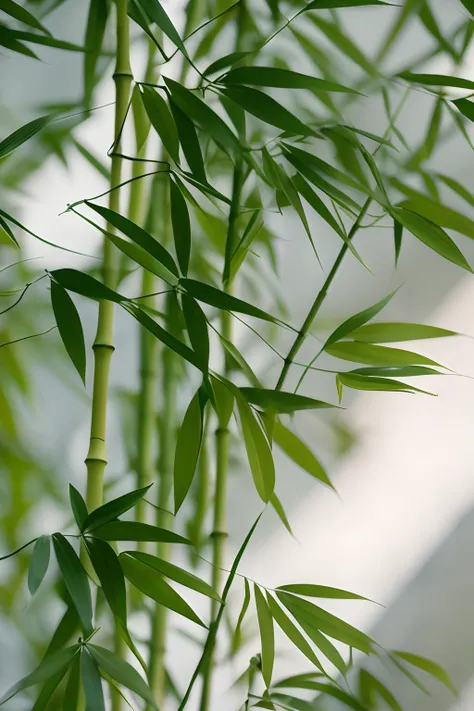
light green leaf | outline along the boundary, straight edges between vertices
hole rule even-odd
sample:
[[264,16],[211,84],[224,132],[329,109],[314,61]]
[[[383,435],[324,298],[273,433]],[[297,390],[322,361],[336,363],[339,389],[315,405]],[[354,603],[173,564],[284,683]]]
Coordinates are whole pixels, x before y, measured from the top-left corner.
[[233,311],[246,314],[263,320],[278,323],[278,320],[264,311],[234,296],[205,283],[191,279],[185,278],[180,281],[181,286],[192,296],[198,300],[225,311]]
[[32,673],[23,678],[7,690],[7,691],[0,699],[0,705],[2,705],[18,693],[30,687],[45,681],[67,668],[79,649],[79,645],[74,645],[53,654],[48,655]]
[[394,651],[393,653],[400,659],[407,663],[420,669],[435,678],[447,687],[453,694],[457,696],[457,691],[448,674],[439,664],[429,659],[407,652]]
[[211,382],[215,397],[215,405],[219,423],[219,427],[223,429],[227,429],[233,412],[234,402],[234,397],[230,390],[216,378],[212,377]]
[[305,11],[312,10],[331,9],[352,7],[371,6],[388,6],[392,4],[378,0],[312,0],[304,9]]
[[288,457],[309,474],[322,482],[328,486],[334,488],[329,478],[321,464],[305,443],[301,441],[297,435],[287,428],[277,419],[273,434],[274,440],[279,447],[283,450]]
[[254,584],[254,593],[256,605],[258,623],[260,632],[262,664],[262,675],[267,688],[270,687],[274,663],[275,647],[273,621],[269,607],[264,596],[256,584]]
[[279,626],[288,638],[312,664],[322,671],[324,671],[317,656],[308,642],[299,630],[290,619],[272,596],[267,591],[267,600],[271,614]]
[[338,373],[337,378],[338,384],[346,386],[356,390],[371,391],[401,392],[406,393],[419,393],[431,395],[434,394],[391,378],[378,377],[374,377],[362,374],[357,374],[353,372],[348,373]]
[[417,340],[435,338],[440,338],[460,335],[453,331],[432,326],[412,323],[391,322],[393,323],[377,323],[360,326],[346,335],[358,341],[373,343],[379,343]]
[[65,268],[51,271],[51,275],[63,288],[95,300],[108,300],[117,303],[121,303],[127,299],[89,275],[74,269]]
[[286,513],[284,508],[280,500],[274,491],[270,499],[270,503],[288,532],[293,536],[293,532]]
[[203,426],[203,421],[200,401],[199,396],[198,390],[190,402],[185,415],[177,437],[174,464],[174,493],[175,513],[178,512],[191,486],[196,469],[202,440]]
[[166,151],[167,151],[175,163],[179,163],[179,142],[177,129],[172,115],[166,102],[156,90],[147,86],[142,86],[142,97],[144,106],[149,119],[153,127],[158,134]]
[[94,537],[98,538],[105,541],[125,541],[148,542],[164,542],[191,545],[190,541],[171,531],[143,523],[128,521],[112,521],[97,528],[92,532]]
[[232,70],[219,80],[221,82],[225,84],[240,84],[267,87],[308,89],[314,92],[329,92],[358,93],[358,92],[334,82],[306,75],[301,73],[279,68],[259,66],[244,66]]
[[196,591],[219,602],[222,600],[217,592],[205,581],[193,574],[167,561],[146,553],[132,551],[134,552],[126,551],[127,555],[137,559],[156,570],[166,577],[188,588]]
[[123,495],[104,504],[90,513],[84,523],[84,531],[89,533],[100,526],[111,521],[135,506],[147,493],[151,485],[135,490]]
[[372,601],[365,597],[348,591],[326,586],[302,583],[304,584],[291,584],[280,586],[278,590],[304,596],[326,599],[347,599],[360,600],[372,602]]
[[232,644],[232,650],[235,652],[240,649],[241,641],[241,635],[242,625],[249,606],[250,600],[251,599],[250,586],[247,578],[244,578],[244,596],[241,609],[239,615],[236,626],[233,633]]
[[324,349],[340,340],[366,323],[376,316],[390,301],[396,292],[393,292],[374,305],[358,313],[344,321],[328,338],[325,343]]
[[250,387],[243,387],[239,389],[247,401],[264,409],[268,409],[281,413],[290,413],[301,410],[333,408],[335,405],[294,393],[276,390]]
[[368,367],[356,369],[349,372],[349,374],[355,374],[368,376],[393,377],[417,377],[427,375],[442,375],[443,373],[435,369],[423,366],[400,366],[392,367]]
[[326,352],[335,357],[354,362],[363,363],[368,365],[383,366],[424,365],[442,367],[440,364],[425,356],[401,349],[386,347],[353,341],[347,342],[340,342],[325,348]]
[[474,221],[462,214],[442,204],[438,201],[420,193],[415,193],[413,198],[402,201],[398,206],[422,216],[443,228],[451,229],[474,239]]
[[407,72],[403,72],[397,75],[408,82],[413,83],[422,84],[430,86],[446,86],[474,90],[474,82],[466,79],[436,74],[422,74]]
[[359,693],[361,700],[371,708],[373,708],[377,701],[378,696],[394,711],[403,711],[402,708],[393,695],[383,684],[365,669],[361,669],[359,673]]
[[101,670],[120,684],[135,693],[148,702],[152,706],[157,709],[153,694],[144,680],[132,666],[112,652],[100,646],[88,643],[87,648]]
[[[316,681],[307,681],[305,685],[301,684],[302,688],[305,688],[320,692],[320,694],[330,696],[336,699],[356,711],[368,711],[368,709],[364,706],[355,698],[341,689],[331,684],[323,683]],[[320,698],[318,694],[317,701]]]
[[84,384],[85,384],[86,369],[86,356],[84,336],[82,325],[79,314],[71,298],[65,289],[52,279],[50,283],[51,293],[51,301],[55,319],[61,339],[72,363],[76,369]]
[[326,675],[319,672],[308,672],[308,673],[291,676],[283,679],[272,685],[272,689],[283,688],[299,688],[299,683],[304,683],[309,680],[316,679]]
[[53,116],[44,116],[33,120],[15,131],[0,142],[0,159],[1,159],[30,139],[50,122],[53,118]]
[[50,555],[50,535],[42,535],[37,540],[34,547],[28,571],[28,587],[31,595],[34,595],[44,578],[49,567]]
[[115,617],[122,622],[125,627],[127,623],[127,616],[126,593],[124,575],[116,554],[112,547],[106,542],[96,538],[86,538],[86,545],[92,564],[100,582],[107,603]]
[[185,200],[177,184],[172,179],[170,182],[171,221],[173,230],[175,247],[179,265],[184,276],[187,276],[191,250],[191,228],[188,208]]
[[318,195],[299,173],[292,177],[292,181],[298,191],[301,195],[311,206],[332,228],[345,242],[347,238],[341,227],[332,214]]
[[84,530],[83,529],[84,523],[87,518],[88,514],[87,506],[81,494],[74,486],[70,484],[69,487],[69,494],[71,507],[75,520],[80,531]]
[[[259,380],[250,365],[241,353],[232,342],[224,338],[220,332],[219,337],[225,349],[235,363],[249,381],[257,387],[260,386]],[[235,368],[234,363],[231,367]]]
[[100,673],[96,660],[92,657],[86,646],[81,656],[81,674],[87,707],[87,711],[105,711],[105,704]]
[[235,396],[239,412],[244,440],[250,467],[257,492],[261,499],[266,503],[270,500],[275,487],[275,471],[273,459],[270,447],[267,439],[264,433],[247,402],[236,387],[233,391]]
[[469,204],[474,208],[474,197],[471,192],[462,185],[452,177],[437,173],[436,177],[443,182],[452,190],[462,198]]
[[203,627],[206,627],[200,619],[184,599],[179,596],[168,583],[164,581],[163,576],[147,564],[126,553],[122,553],[119,558],[124,573],[128,580],[144,594],[170,610],[172,610]]
[[[309,18],[313,23],[341,53],[348,57],[351,63],[359,65],[369,76],[375,77],[378,73],[377,69],[356,44],[350,38],[349,33],[342,31],[335,22],[329,22],[318,16],[313,15]],[[313,9],[321,9],[317,3]],[[336,2],[331,7],[337,7]],[[326,7],[329,3],[324,3]],[[311,6],[316,3],[310,3]]]
[[79,558],[71,545],[61,533],[55,533],[52,537],[55,553],[60,571],[67,589],[75,605],[83,627],[86,634],[91,634],[92,630],[92,604],[91,595],[88,578],[86,573]]

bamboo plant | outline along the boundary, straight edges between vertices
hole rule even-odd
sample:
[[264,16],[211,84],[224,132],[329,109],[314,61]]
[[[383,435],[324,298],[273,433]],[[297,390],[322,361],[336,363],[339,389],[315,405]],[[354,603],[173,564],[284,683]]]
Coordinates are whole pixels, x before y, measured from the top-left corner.
[[[37,145],[48,136],[47,150],[67,161],[70,150],[78,151],[110,184],[100,196],[82,196],[65,209],[104,238],[100,269],[29,269],[28,281],[17,299],[8,283],[1,296],[15,298],[2,312],[5,353],[16,354],[10,317],[20,311],[35,278],[51,300],[51,315],[70,362],[91,394],[89,446],[82,492],[69,485],[71,526],[26,542],[6,537],[18,556],[15,590],[26,575],[33,596],[48,572],[52,548],[59,568],[55,588],[64,613],[36,669],[4,692],[0,705],[35,688],[35,709],[122,709],[129,693],[148,708],[185,708],[192,697],[199,711],[211,711],[216,670],[231,623],[231,655],[241,654],[244,618],[255,610],[259,633],[246,674],[241,708],[316,710],[329,698],[358,711],[383,707],[400,711],[396,694],[364,667],[364,655],[387,661],[417,684],[413,671],[426,672],[454,691],[449,675],[435,662],[404,651],[389,650],[310,599],[364,599],[358,594],[317,584],[282,585],[273,591],[238,574],[239,564],[268,505],[291,532],[290,520],[275,491],[278,477],[272,452],[277,448],[322,485],[334,487],[316,453],[300,438],[290,418],[296,411],[321,411],[324,418],[340,405],[346,389],[425,395],[427,390],[410,384],[410,377],[447,373],[442,365],[418,353],[385,344],[458,335],[429,325],[380,321],[395,291],[336,325],[318,342],[311,339],[325,300],[347,259],[370,269],[370,254],[363,259],[357,245],[360,232],[383,225],[398,262],[404,233],[410,233],[428,249],[467,272],[473,271],[451,232],[474,238],[474,221],[444,203],[446,188],[473,207],[472,193],[454,177],[433,171],[429,159],[444,137],[460,133],[471,148],[469,125],[474,119],[473,80],[459,76],[474,31],[472,0],[458,1],[459,24],[448,34],[440,27],[427,0],[408,0],[395,12],[382,0],[313,0],[309,2],[189,0],[173,20],[160,0],[90,0],[83,47],[55,38],[47,28],[49,15],[65,1],[20,5],[16,0],[0,0],[6,24],[0,25],[0,45],[35,60],[30,44],[83,54],[84,81],[81,99],[75,106],[59,106],[11,132],[0,144],[0,159],[7,165],[21,165],[22,144]],[[126,423],[134,421],[128,465],[137,478],[134,491],[104,496],[107,470],[107,422],[112,396],[108,375],[114,361],[114,318],[120,309],[134,325],[139,356],[138,392],[128,393]],[[290,211],[298,222],[298,238],[307,240],[321,284],[301,325],[292,323],[278,288],[280,216]],[[238,477],[250,477],[262,509],[230,563],[227,540],[228,482],[233,455],[239,457]],[[113,134],[103,156],[96,156],[78,140],[74,130],[94,112],[102,81],[115,82]],[[166,654],[172,634],[171,614],[204,631],[198,663],[190,678],[172,679]],[[375,58],[367,56],[345,30],[344,13],[391,13],[392,22]],[[410,96],[421,90],[432,98],[423,145],[411,148],[397,125]],[[420,22],[433,43],[429,52],[394,72],[386,70],[387,58],[397,58],[396,41],[412,21]],[[53,243],[22,222],[6,201],[0,207],[4,269],[23,271],[7,262],[14,250],[21,250],[23,232]],[[276,625],[305,665],[301,675],[274,681]],[[383,107],[383,129],[376,134],[354,123],[354,107],[369,97]],[[236,335],[236,324],[268,348],[268,370],[257,373]],[[299,392],[312,369],[335,381],[333,402]],[[316,213],[339,249],[333,264],[322,265],[311,213]],[[97,328],[90,359],[76,302],[97,303]],[[440,55],[448,57],[454,70],[448,76],[430,73],[430,60]],[[16,437],[12,417],[2,409],[0,442]],[[175,584],[210,602],[198,614]],[[236,621],[228,599],[232,591],[243,586],[243,605]],[[22,380],[12,354],[3,378]],[[144,70],[135,67],[137,45],[148,55]],[[189,549],[188,564],[173,562],[179,549]],[[41,164],[28,155],[24,172],[27,176]],[[321,355],[334,358],[333,369],[319,367]],[[144,636],[136,633],[136,619],[146,619]],[[210,557],[211,568],[202,567],[202,557]],[[357,668],[357,685],[347,681]],[[348,71],[337,59],[349,60]],[[22,551],[33,545],[29,559]]]

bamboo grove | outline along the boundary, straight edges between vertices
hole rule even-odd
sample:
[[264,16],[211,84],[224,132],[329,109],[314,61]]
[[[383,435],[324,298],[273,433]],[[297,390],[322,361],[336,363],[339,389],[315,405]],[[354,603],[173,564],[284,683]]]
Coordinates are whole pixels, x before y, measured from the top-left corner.
[[[322,485],[333,486],[317,455],[297,434],[291,416],[301,410],[331,410],[340,406],[346,389],[431,394],[410,384],[411,377],[446,373],[441,364],[391,343],[456,336],[455,332],[420,324],[379,321],[395,291],[345,320],[314,345],[314,358],[303,364],[299,358],[344,260],[356,260],[369,269],[356,247],[361,231],[383,224],[397,261],[408,233],[449,262],[470,273],[472,269],[451,232],[474,239],[474,221],[445,204],[454,195],[472,207],[474,197],[455,177],[431,171],[429,160],[445,129],[461,133],[470,149],[470,124],[474,119],[474,79],[457,76],[470,46],[474,25],[472,0],[452,0],[457,24],[449,34],[439,26],[427,0],[409,0],[396,6],[376,0],[237,0],[187,0],[178,13],[156,0],[90,0],[83,46],[53,37],[47,27],[54,10],[75,0],[21,4],[13,0],[0,0],[2,49],[36,61],[42,46],[83,55],[84,83],[78,104],[55,107],[13,131],[0,142],[2,197],[0,216],[3,292],[9,303],[2,311],[1,445],[8,487],[18,487],[6,470],[28,460],[29,474],[47,482],[48,465],[35,462],[33,452],[19,454],[9,442],[17,436],[8,404],[9,380],[20,386],[26,379],[15,329],[22,319],[34,338],[36,317],[21,310],[42,290],[36,308],[54,318],[54,349],[62,347],[90,395],[90,439],[82,487],[69,486],[70,526],[26,541],[23,528],[4,537],[13,592],[1,596],[6,611],[26,579],[31,596],[43,585],[53,555],[57,564],[51,595],[59,599],[64,612],[47,646],[35,650],[38,666],[4,693],[0,706],[20,693],[35,709],[97,710],[131,708],[213,708],[213,683],[227,644],[233,656],[247,652],[243,619],[255,613],[259,632],[245,676],[240,709],[319,710],[329,697],[354,710],[401,709],[393,691],[364,667],[365,656],[378,657],[419,685],[418,673],[431,675],[456,693],[447,673],[435,662],[405,651],[390,650],[319,605],[326,599],[364,600],[357,594],[317,584],[283,584],[273,591],[238,574],[239,563],[261,518],[248,524],[249,532],[230,564],[227,543],[228,481],[233,449],[239,452],[239,477],[251,479],[263,511],[272,507],[291,534],[290,523],[276,491],[279,476],[272,454],[276,448]],[[40,269],[21,260],[23,234],[54,243],[9,207],[9,198],[51,153],[67,162],[69,152],[78,151],[110,184],[101,195],[72,196],[64,211],[102,236],[101,267],[70,268],[66,249],[63,268]],[[132,441],[129,465],[137,485],[126,494],[120,481],[107,484],[107,422],[111,409],[109,373],[114,366],[114,322],[119,312],[135,324],[139,354],[138,391],[127,400],[127,438]],[[308,240],[314,258],[313,303],[302,325],[289,322],[278,286],[278,224],[284,212],[299,220],[294,239]],[[191,678],[172,679],[167,666],[171,615],[181,616],[202,633],[199,659]],[[101,82],[114,82],[114,132],[99,158],[77,139],[76,130],[95,113]],[[375,58],[369,58],[344,30],[345,13],[390,13],[391,23]],[[410,148],[396,123],[412,93],[421,91],[432,99],[427,132],[420,147]],[[328,402],[298,391],[322,354],[333,356],[334,401]],[[274,360],[270,378],[254,369],[236,344],[235,329],[245,323]],[[397,54],[397,38],[415,21],[431,39],[431,49],[408,67]],[[278,681],[274,675],[276,627],[282,631],[302,665],[302,674]],[[352,108],[369,97],[378,99],[386,126],[380,136],[352,123]],[[307,216],[315,212],[339,250],[333,264],[320,264],[317,234]],[[92,344],[84,336],[80,313],[85,302],[94,305],[98,327]],[[448,56],[453,76],[429,73],[432,58]],[[228,599],[235,590],[243,601],[239,616],[228,613]],[[185,598],[188,592],[207,601],[201,616]],[[145,615],[146,638],[135,637],[132,620]],[[348,81],[341,82],[338,55],[349,61]],[[177,550],[188,550],[187,565],[173,563]],[[137,46],[147,55],[144,67],[134,66]],[[396,57],[398,72],[385,72],[386,59]],[[42,147],[37,161],[30,146]],[[55,492],[59,507],[66,492]]]

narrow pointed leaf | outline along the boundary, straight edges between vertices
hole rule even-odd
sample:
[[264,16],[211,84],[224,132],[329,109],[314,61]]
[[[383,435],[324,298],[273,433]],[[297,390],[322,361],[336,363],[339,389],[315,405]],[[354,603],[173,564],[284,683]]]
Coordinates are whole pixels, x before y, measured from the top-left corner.
[[49,33],[37,19],[34,15],[33,15],[23,6],[13,0],[1,0],[0,5],[0,9],[8,15],[21,22],[49,35]]
[[187,276],[191,250],[191,228],[188,208],[185,200],[179,188],[175,182],[171,179],[170,185],[171,217],[175,247],[179,265],[184,276]]
[[59,533],[55,533],[52,538],[55,552],[60,571],[67,589],[75,605],[83,627],[86,634],[92,633],[92,604],[90,587],[87,575],[76,553],[71,545],[63,535]]
[[171,531],[144,523],[129,521],[112,521],[92,530],[93,536],[104,541],[124,541],[147,542],[164,542],[191,545],[190,541]]
[[50,555],[50,535],[43,535],[38,538],[35,544],[32,555],[28,571],[28,587],[31,595],[34,595],[44,578],[49,567]]
[[65,268],[51,271],[51,275],[63,288],[95,300],[108,300],[119,304],[127,299],[89,275],[74,269]]
[[394,236],[395,258],[395,265],[397,267],[400,254],[402,244],[403,232],[403,226],[398,220],[394,219]]
[[375,317],[390,301],[396,292],[393,292],[374,305],[363,311],[356,314],[345,321],[328,337],[325,344],[325,348],[345,337],[352,332]]
[[256,605],[258,622],[260,632],[262,659],[262,676],[268,689],[269,685],[270,687],[274,663],[275,649],[273,622],[271,613],[265,598],[259,588],[254,583],[254,593]]
[[184,292],[181,297],[183,313],[190,342],[196,356],[200,359],[202,372],[207,372],[209,365],[209,349],[210,351],[208,329],[206,316],[196,300]]
[[393,377],[418,377],[426,375],[440,375],[444,374],[435,369],[423,366],[407,366],[385,367],[366,367],[353,370],[344,374],[355,374],[368,376]]
[[87,648],[101,670],[121,685],[124,686],[144,699],[156,709],[157,707],[153,695],[145,681],[133,667],[115,654],[100,646],[88,643]]
[[309,643],[300,631],[290,619],[272,596],[267,591],[267,600],[271,614],[276,622],[288,638],[311,663],[315,665],[318,669],[322,670],[321,664],[317,656]]
[[56,282],[52,280],[50,283],[52,308],[60,336],[71,361],[85,385],[86,367],[86,356],[84,336],[82,325],[79,314],[71,298],[65,289]]
[[81,655],[81,674],[87,707],[87,711],[105,711],[105,703],[103,693],[101,677],[97,663],[86,648]]
[[274,491],[270,499],[270,503],[281,521],[291,536],[293,533],[291,526],[284,508],[280,500]]
[[474,90],[474,83],[473,81],[457,77],[435,74],[420,74],[408,72],[401,72],[398,76],[408,82],[432,86],[446,86]]
[[250,586],[247,578],[244,578],[244,596],[241,609],[239,615],[233,634],[232,645],[233,651],[237,651],[240,647],[241,639],[241,635],[242,625],[249,606],[250,600],[251,599]]
[[326,599],[348,599],[368,601],[371,602],[368,598],[348,591],[326,586],[302,583],[304,584],[290,584],[281,586],[277,589],[297,595]]
[[218,72],[236,63],[242,59],[250,53],[243,51],[238,51],[227,54],[213,62],[207,67],[203,73],[203,76],[209,76]]
[[90,513],[84,523],[84,530],[89,533],[96,528],[118,517],[136,505],[147,493],[151,485],[138,489],[123,495],[111,501],[104,504]]
[[296,188],[300,194],[311,206],[332,228],[341,238],[345,240],[347,239],[341,227],[319,196],[317,194],[299,173],[292,177],[292,180]]
[[312,409],[331,408],[336,406],[329,403],[293,393],[283,391],[259,388],[247,387],[243,387],[239,389],[247,401],[264,409],[268,409],[281,413],[290,413],[301,410]]
[[457,107],[461,114],[471,121],[474,121],[474,102],[464,98],[460,99],[454,100],[451,102]]
[[388,707],[394,711],[403,711],[402,708],[393,695],[383,684],[365,669],[361,669],[359,673],[359,693],[362,702],[366,703],[371,709],[377,701],[378,698],[382,699]]
[[228,85],[238,84],[251,85],[265,87],[288,88],[295,88],[308,89],[314,92],[329,92],[358,93],[353,90],[334,82],[306,75],[301,73],[279,68],[259,66],[244,66],[232,70],[218,81]]
[[87,550],[91,559],[92,564],[100,582],[106,600],[113,614],[126,626],[127,622],[126,590],[125,585],[124,575],[117,556],[114,550],[108,543],[97,538],[87,538]]
[[356,390],[413,393],[419,392],[425,394],[432,395],[434,394],[391,378],[379,377],[374,377],[362,374],[357,374],[353,372],[348,373],[339,373],[337,376],[338,383]]
[[365,186],[337,168],[311,153],[305,151],[290,144],[283,144],[285,154],[295,157],[300,164],[303,163],[310,169],[318,173],[322,173],[354,189],[367,194],[371,194],[370,189]]
[[187,51],[181,38],[165,10],[159,1],[160,0],[136,0],[146,14],[151,22],[155,23],[163,32],[178,48],[187,57]]
[[311,689],[318,692],[322,695],[326,695],[336,699],[346,706],[353,709],[356,711],[368,711],[367,707],[363,705],[354,697],[334,685],[315,681],[307,681],[303,688]]
[[457,696],[457,691],[448,674],[439,664],[429,659],[410,653],[397,651],[393,653],[400,659],[407,663],[420,669],[435,678],[447,687],[453,694]]
[[433,326],[411,323],[406,323],[395,322],[391,323],[377,323],[360,326],[346,335],[355,340],[370,343],[400,342],[416,340],[447,337],[460,335],[453,331]]
[[71,507],[75,520],[80,531],[82,532],[83,530],[84,523],[87,518],[88,514],[87,506],[81,494],[74,486],[70,484],[69,487],[69,494]]
[[367,343],[361,343],[354,341],[337,343],[325,348],[326,352],[335,357],[354,362],[363,363],[368,365],[383,366],[422,365],[440,367],[440,364],[425,356],[400,349],[374,345]]
[[399,207],[422,216],[434,223],[440,227],[453,230],[474,239],[474,221],[451,208],[445,206],[435,200],[423,195],[420,195],[414,198],[405,200],[399,203]]
[[309,136],[313,133],[312,129],[274,99],[261,91],[248,87],[235,85],[235,86],[220,89],[226,97],[242,107],[242,109],[268,124],[295,135]]
[[52,120],[53,116],[44,116],[33,120],[15,131],[0,142],[0,160],[34,136]]
[[97,81],[96,72],[97,63],[101,52],[111,3],[107,0],[90,0],[85,39],[84,70],[84,91],[86,104],[90,103],[95,85]]
[[179,137],[179,141],[190,170],[195,179],[203,183],[207,183],[204,162],[198,136],[194,124],[187,115],[176,104],[171,101],[170,106],[174,119]]
[[274,440],[277,444],[289,458],[310,475],[332,488],[334,488],[326,472],[316,457],[307,446],[297,435],[287,428],[277,419],[273,434]]
[[105,232],[105,236],[121,251],[134,262],[159,277],[172,286],[176,286],[178,282],[177,278],[157,260],[146,251],[136,244],[127,241],[116,235],[109,232]]
[[166,102],[157,90],[144,86],[142,88],[142,97],[144,106],[149,119],[153,127],[158,134],[166,151],[167,151],[175,163],[179,163],[179,142],[177,129],[172,115]]
[[352,7],[373,6],[387,6],[393,4],[381,1],[383,0],[313,0],[303,9],[306,11],[312,10],[331,9]]
[[174,465],[174,492],[175,514],[179,510],[191,486],[196,469],[202,440],[203,426],[203,420],[198,390],[194,396],[186,412],[178,434],[176,445]]
[[[63,707],[64,711],[68,711],[71,709],[77,709],[81,686],[81,658],[82,654],[78,653],[73,660],[69,668],[69,673],[63,700]],[[37,711],[35,708],[31,711]]]
[[226,311],[233,311],[246,314],[263,320],[278,323],[278,320],[264,311],[234,296],[202,282],[186,278],[181,280],[181,284],[188,293],[199,301]]
[[240,395],[236,395],[236,399],[241,422],[243,435],[249,463],[257,492],[261,499],[266,503],[270,500],[275,486],[275,469],[272,454],[266,437],[246,400]]

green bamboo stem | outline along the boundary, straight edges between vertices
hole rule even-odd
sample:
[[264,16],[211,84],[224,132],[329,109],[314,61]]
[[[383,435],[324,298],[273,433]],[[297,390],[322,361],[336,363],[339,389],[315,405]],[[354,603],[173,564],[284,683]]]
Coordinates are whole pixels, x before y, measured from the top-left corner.
[[344,243],[323,285],[318,293],[302,326],[291,347],[285,360],[276,385],[276,390],[281,390],[288,374],[290,368],[293,363],[296,356],[302,346],[311,327],[327,295],[329,289],[349,248],[349,243],[354,237],[361,225],[363,219],[370,205],[371,198],[368,198],[362,208],[348,235],[348,241]]

